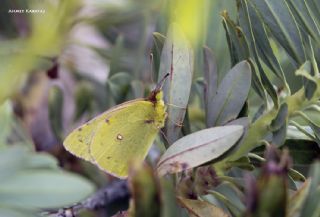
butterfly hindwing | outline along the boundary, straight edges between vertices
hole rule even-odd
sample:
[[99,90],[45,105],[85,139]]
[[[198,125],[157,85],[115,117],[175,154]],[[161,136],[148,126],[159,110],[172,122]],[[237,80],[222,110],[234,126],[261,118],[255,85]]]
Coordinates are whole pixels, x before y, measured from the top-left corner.
[[89,148],[90,144],[91,144],[96,132],[99,125],[98,124],[99,119],[97,118],[96,118],[91,121],[81,126],[76,129],[65,139],[64,143],[64,147],[70,152],[78,157],[82,158],[88,161],[91,161],[91,157],[89,153]]
[[128,106],[119,110],[115,110],[105,117],[105,121],[101,121],[94,137],[90,145],[89,151],[94,163],[95,163],[102,169],[118,177],[122,178],[128,176],[128,168],[130,160],[134,159],[137,161],[143,161],[147,153],[159,130],[154,123],[155,112],[154,105],[151,101],[140,100],[132,103]]

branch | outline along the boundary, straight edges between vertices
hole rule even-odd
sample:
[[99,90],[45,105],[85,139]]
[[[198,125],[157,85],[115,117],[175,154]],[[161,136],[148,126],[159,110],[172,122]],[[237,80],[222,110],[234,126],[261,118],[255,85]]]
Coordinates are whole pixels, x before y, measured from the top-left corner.
[[103,208],[107,205],[119,199],[121,199],[126,198],[130,196],[130,194],[127,181],[125,180],[120,180],[118,181],[112,182],[111,184],[100,190],[90,197],[72,206],[54,211],[50,212],[50,216],[55,217],[67,217],[74,216],[78,215],[81,211],[85,210],[97,210]]

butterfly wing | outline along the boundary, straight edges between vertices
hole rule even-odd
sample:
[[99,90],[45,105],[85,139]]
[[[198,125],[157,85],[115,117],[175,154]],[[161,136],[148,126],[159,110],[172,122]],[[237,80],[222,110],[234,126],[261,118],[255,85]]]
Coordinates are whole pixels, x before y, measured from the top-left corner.
[[94,163],[96,163],[100,168],[113,175],[122,178],[127,177],[129,164],[130,160],[143,161],[155,138],[159,130],[156,124],[156,111],[152,102],[144,100],[137,101],[119,110],[115,110],[109,114],[106,115],[104,121],[100,121],[100,124],[89,146],[89,151]]
[[64,147],[70,152],[77,156],[95,164],[105,171],[118,177],[125,178],[128,174],[128,163],[132,159],[139,161],[143,161],[159,130],[159,126],[155,123],[164,121],[165,116],[159,115],[159,110],[156,110],[154,104],[148,100],[138,99],[121,104],[107,111],[83,125],[74,130],[64,141]]
[[72,131],[67,137],[64,141],[63,144],[66,150],[67,150],[76,156],[88,161],[92,162],[92,158],[89,152],[89,147],[92,143],[93,139],[95,136],[101,123],[107,118],[105,117],[111,116],[113,112],[119,111],[126,108],[127,107],[131,104],[139,101],[143,101],[143,99],[136,99],[138,100],[134,100],[126,102],[117,106],[113,107],[100,115],[79,127]]
[[66,150],[67,150],[76,156],[85,159],[83,160],[91,161],[91,157],[89,153],[89,148],[90,144],[91,144],[96,132],[99,125],[99,118],[96,118],[79,127],[69,134],[67,138],[64,140],[63,144]]

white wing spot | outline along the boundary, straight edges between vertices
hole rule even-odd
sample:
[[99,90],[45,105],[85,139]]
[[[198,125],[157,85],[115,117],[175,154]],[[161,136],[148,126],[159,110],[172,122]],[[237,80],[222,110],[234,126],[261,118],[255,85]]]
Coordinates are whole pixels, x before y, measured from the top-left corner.
[[118,134],[117,137],[118,140],[122,140],[123,138],[124,137],[120,134]]

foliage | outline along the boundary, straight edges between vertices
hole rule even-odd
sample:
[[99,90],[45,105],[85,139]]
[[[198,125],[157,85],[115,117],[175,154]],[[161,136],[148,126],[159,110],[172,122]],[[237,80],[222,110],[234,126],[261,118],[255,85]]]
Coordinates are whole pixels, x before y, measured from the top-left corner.
[[[61,170],[56,159],[51,155],[44,153],[36,153],[32,143],[23,130],[18,124],[19,122],[13,115],[11,111],[12,107],[10,103],[6,101],[0,108],[0,116],[2,121],[1,126],[3,130],[1,137],[0,162],[0,181],[1,185],[0,189],[1,195],[0,199],[1,203],[0,212],[2,216],[39,216],[39,209],[58,208],[62,206],[71,205],[75,202],[85,198],[93,192],[95,187],[89,181],[78,175]],[[57,185],[59,189],[57,192]]]
[[[131,193],[130,206],[127,211],[120,212],[115,216],[317,216],[319,212],[319,179],[320,167],[318,161],[320,148],[320,79],[319,74],[320,44],[320,4],[315,0],[248,0],[226,1],[192,1],[184,6],[183,1],[127,1],[33,1],[27,4],[19,1],[13,1],[21,7],[38,7],[47,9],[44,15],[20,15],[15,18],[1,15],[0,27],[4,27],[0,32],[0,103],[0,216],[34,216],[81,201],[94,192],[95,187],[106,186],[112,178],[94,167],[68,154],[62,147],[63,140],[71,130],[109,108],[124,101],[147,96],[155,83],[170,73],[163,89],[167,112],[166,125],[150,150],[146,165],[137,165],[133,162],[128,181]],[[194,7],[195,14],[204,18],[190,21],[191,12]],[[188,22],[200,27],[194,32],[187,26]],[[14,6],[5,1],[5,10]],[[89,216],[99,216],[99,213],[85,213]],[[117,211],[124,210],[128,207],[122,205]],[[106,209],[108,216],[115,214]]]

